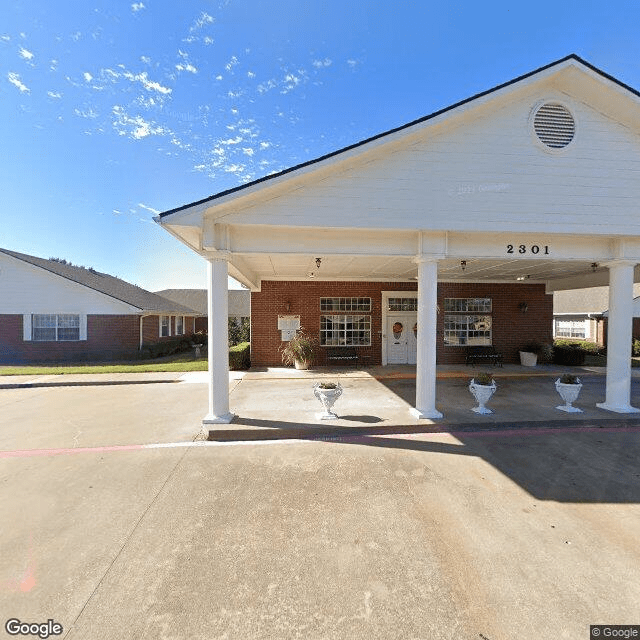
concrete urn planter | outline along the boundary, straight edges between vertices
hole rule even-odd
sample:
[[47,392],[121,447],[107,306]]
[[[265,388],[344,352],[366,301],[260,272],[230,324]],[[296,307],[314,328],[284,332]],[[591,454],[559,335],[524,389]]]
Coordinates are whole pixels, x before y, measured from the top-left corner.
[[309,362],[307,361],[301,361],[296,359],[294,363],[295,369],[298,370],[308,370],[309,368]]
[[573,413],[582,412],[582,410],[572,406],[572,403],[576,401],[579,395],[582,385],[578,378],[576,383],[561,383],[559,378],[555,383],[556,389],[561,397],[565,404],[561,406],[556,407],[556,409],[569,413]]
[[472,411],[484,415],[493,413],[493,411],[485,407],[485,405],[495,392],[497,387],[494,380],[491,385],[476,384],[475,379],[472,379],[469,385],[469,389],[472,394],[478,403],[477,407],[472,408]]
[[519,353],[520,357],[520,361],[522,366],[526,366],[533,367],[537,365],[537,354],[530,352],[520,351]]
[[316,414],[316,419],[327,420],[337,419],[338,417],[332,410],[333,406],[337,400],[343,393],[343,387],[338,383],[336,383],[336,387],[331,389],[321,388],[321,383],[316,383],[313,387],[314,394],[324,407],[324,413],[320,413]]

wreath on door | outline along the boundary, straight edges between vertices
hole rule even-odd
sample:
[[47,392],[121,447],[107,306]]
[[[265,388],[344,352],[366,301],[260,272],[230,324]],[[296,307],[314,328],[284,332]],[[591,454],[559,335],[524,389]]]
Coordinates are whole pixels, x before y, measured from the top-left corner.
[[395,339],[399,339],[402,333],[403,329],[403,325],[399,322],[395,322],[392,329],[393,333]]

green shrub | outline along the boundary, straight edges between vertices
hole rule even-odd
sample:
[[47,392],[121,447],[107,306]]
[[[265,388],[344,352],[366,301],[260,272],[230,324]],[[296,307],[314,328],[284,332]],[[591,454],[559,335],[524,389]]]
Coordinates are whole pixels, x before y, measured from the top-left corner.
[[229,368],[232,370],[244,370],[249,369],[251,365],[250,356],[250,342],[244,342],[237,345],[235,345],[229,348]]
[[140,354],[143,359],[152,359],[182,353],[192,348],[192,342],[189,336],[175,336],[177,337],[165,339],[157,342],[143,344],[141,349]]
[[632,354],[635,358],[640,356],[640,340],[636,338],[633,339],[632,348]]
[[558,339],[554,339],[554,348],[561,347],[578,348],[586,353],[596,354],[602,352],[602,347],[596,343],[584,340]]
[[208,344],[208,335],[206,331],[199,331],[190,335],[190,338],[193,345],[197,345],[202,346]]
[[228,318],[228,340],[229,346],[233,346],[250,341],[250,318],[244,317],[239,324],[235,318]]
[[494,383],[493,375],[487,372],[482,372],[474,376],[475,383],[479,385],[490,386]]

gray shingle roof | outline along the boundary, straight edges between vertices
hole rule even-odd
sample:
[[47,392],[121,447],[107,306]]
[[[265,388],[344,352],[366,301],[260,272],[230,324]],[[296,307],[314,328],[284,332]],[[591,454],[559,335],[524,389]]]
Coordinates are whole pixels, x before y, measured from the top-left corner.
[[[600,314],[604,312],[608,309],[609,301],[609,286],[602,286],[589,288],[553,292],[553,310],[555,314]],[[634,284],[633,291],[634,297],[640,296],[640,284]]]
[[197,311],[189,307],[181,305],[115,277],[95,270],[66,264],[52,260],[40,258],[0,248],[0,252],[35,266],[46,270],[54,274],[131,305],[142,311],[186,315],[200,315]]
[[[207,313],[207,289],[166,289],[155,293],[175,302],[197,310],[205,316]],[[228,290],[228,316],[246,317],[250,317],[250,290]]]

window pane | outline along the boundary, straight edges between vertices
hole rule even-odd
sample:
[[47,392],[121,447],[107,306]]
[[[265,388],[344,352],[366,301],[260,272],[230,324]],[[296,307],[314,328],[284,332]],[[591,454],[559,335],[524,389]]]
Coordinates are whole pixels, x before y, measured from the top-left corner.
[[161,316],[161,336],[164,337],[169,336],[169,316]]
[[491,320],[491,316],[481,315],[444,315],[444,343],[451,346],[482,345],[492,345]]
[[369,346],[371,342],[371,317],[368,315],[322,315],[320,319],[320,344],[326,346]]
[[492,310],[492,302],[490,298],[445,298],[444,303],[444,311],[455,312],[481,312],[490,313]]
[[80,316],[77,314],[36,314],[32,316],[32,340],[37,341],[78,341],[80,338]]
[[335,298],[320,298],[320,307],[321,311],[371,311],[371,298],[365,298],[333,297]]
[[417,311],[417,297],[395,297],[393,298],[389,298],[388,307],[389,311]]
[[44,328],[32,327],[32,341],[56,341],[56,328]]

